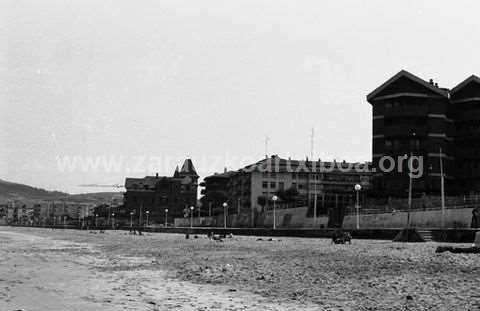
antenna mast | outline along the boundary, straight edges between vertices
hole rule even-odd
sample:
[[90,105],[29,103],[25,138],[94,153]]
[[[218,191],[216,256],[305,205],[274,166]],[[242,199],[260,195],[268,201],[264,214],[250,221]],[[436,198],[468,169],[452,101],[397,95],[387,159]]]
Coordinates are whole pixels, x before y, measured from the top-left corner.
[[313,162],[314,156],[314,133],[315,135],[314,130],[314,129],[312,126],[311,133],[311,145],[310,158]]
[[265,136],[265,157],[268,158],[268,144],[269,140],[270,140],[268,136]]

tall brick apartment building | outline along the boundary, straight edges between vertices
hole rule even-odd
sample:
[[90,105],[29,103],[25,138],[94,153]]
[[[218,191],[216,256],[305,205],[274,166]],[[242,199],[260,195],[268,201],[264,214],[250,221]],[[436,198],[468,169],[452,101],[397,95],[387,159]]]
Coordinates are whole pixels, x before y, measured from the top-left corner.
[[450,93],[450,99],[455,109],[454,117],[455,123],[455,134],[454,139],[456,150],[457,178],[458,187],[469,192],[480,192],[480,78],[475,76],[471,76],[452,89]]
[[172,177],[168,176],[147,176],[143,178],[126,178],[125,184],[126,192],[124,195],[124,202],[126,210],[133,212],[134,224],[145,223],[146,212],[149,211],[149,223],[163,223],[165,220],[165,209],[168,209],[168,220],[171,221],[176,217],[183,217],[183,210],[191,206],[196,206],[197,200],[197,187],[198,175],[191,160],[187,158],[180,170],[177,168]]
[[480,192],[480,79],[472,76],[451,90],[439,87],[433,80],[426,81],[406,71],[402,70],[368,95],[367,100],[373,107],[373,170],[373,188],[377,195],[402,197],[407,195],[409,180],[405,161],[400,165],[404,166],[401,173],[397,168],[390,172],[380,171],[380,163],[388,156],[400,163],[397,158],[406,155],[423,156],[423,170],[422,177],[414,180],[413,190],[414,194],[438,194],[440,190],[440,164],[442,160],[446,192],[452,194]]

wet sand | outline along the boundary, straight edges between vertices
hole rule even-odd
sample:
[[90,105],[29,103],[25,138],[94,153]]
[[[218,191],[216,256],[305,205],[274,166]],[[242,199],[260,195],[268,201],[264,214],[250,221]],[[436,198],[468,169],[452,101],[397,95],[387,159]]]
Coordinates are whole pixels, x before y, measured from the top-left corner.
[[382,241],[354,241],[352,245],[331,245],[328,239],[279,238],[269,242],[266,237],[259,241],[254,237],[236,237],[218,243],[202,237],[186,240],[183,235],[169,234],[148,234],[144,236],[133,236],[121,231],[101,234],[82,231],[0,227],[0,310],[206,310],[480,310],[480,257],[476,254],[434,254],[436,243],[411,244]]

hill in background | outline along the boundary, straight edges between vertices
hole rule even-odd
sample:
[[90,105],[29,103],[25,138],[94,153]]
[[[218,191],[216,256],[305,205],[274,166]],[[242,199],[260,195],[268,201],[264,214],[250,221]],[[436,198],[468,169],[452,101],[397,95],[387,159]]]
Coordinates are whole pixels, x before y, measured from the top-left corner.
[[123,196],[121,192],[101,192],[95,193],[73,194],[57,191],[51,191],[22,184],[5,181],[0,179],[0,202],[4,202],[8,200],[33,201],[43,201],[64,200],[72,202],[99,203],[106,202],[110,202],[112,198],[119,200],[121,200]]

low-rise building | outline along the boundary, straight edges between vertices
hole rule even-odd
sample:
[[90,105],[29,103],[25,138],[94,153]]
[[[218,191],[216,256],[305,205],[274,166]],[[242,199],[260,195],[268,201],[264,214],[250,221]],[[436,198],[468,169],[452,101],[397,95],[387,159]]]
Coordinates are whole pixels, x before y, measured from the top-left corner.
[[217,214],[223,209],[222,204],[229,200],[229,185],[230,183],[231,177],[238,173],[234,171],[229,171],[228,172],[226,168],[223,173],[216,173],[212,175],[205,177],[203,182],[199,185],[203,187],[201,191],[202,198],[201,199],[202,209],[203,213],[201,212],[202,215],[209,215],[209,216]]
[[[203,204],[213,203],[214,201],[209,194],[221,191],[226,192],[229,214],[251,213],[252,215],[272,208],[274,195],[278,198],[276,202],[278,208],[309,206],[309,215],[313,215],[316,211],[316,215],[327,214],[330,209],[335,208],[340,209],[353,203],[355,196],[354,185],[359,184],[367,191],[370,187],[371,172],[369,163],[326,162],[320,161],[282,159],[276,155],[247,166],[235,172],[226,172],[205,177]],[[217,205],[221,202],[215,202],[216,205],[213,210],[218,212],[222,211],[222,207]]]
[[171,222],[174,217],[183,217],[185,211],[191,206],[197,206],[197,187],[198,175],[191,160],[186,159],[180,170],[177,168],[172,176],[147,176],[143,178],[126,178],[125,184],[126,192],[124,195],[124,202],[125,208],[133,214],[135,224],[145,224],[148,213],[149,223],[164,223],[166,216]]

